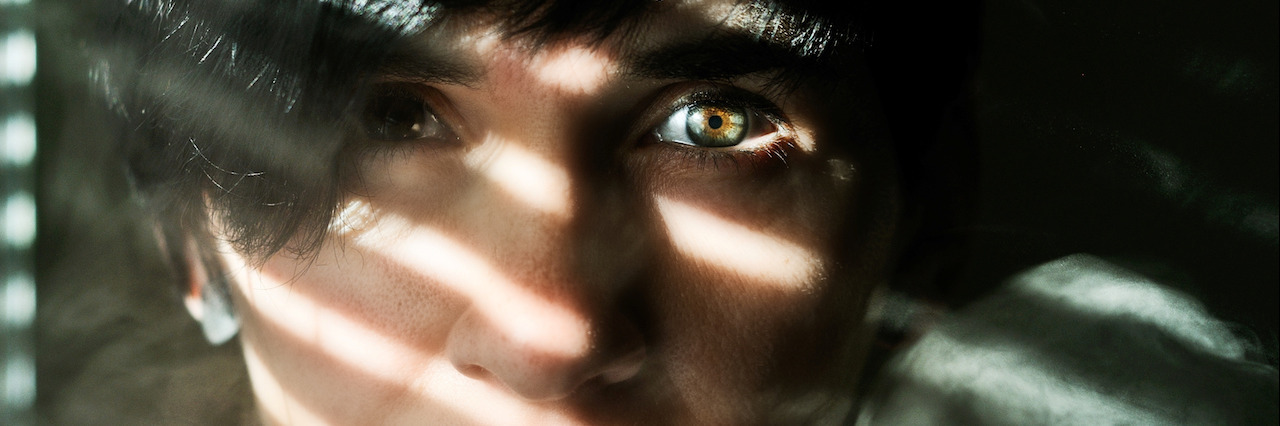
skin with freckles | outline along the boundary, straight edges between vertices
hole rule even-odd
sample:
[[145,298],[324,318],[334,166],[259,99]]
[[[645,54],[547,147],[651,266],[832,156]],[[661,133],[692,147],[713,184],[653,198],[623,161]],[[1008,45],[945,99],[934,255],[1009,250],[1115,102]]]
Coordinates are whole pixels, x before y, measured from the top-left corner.
[[469,76],[461,81],[428,81],[395,75],[371,76],[363,134],[354,134],[346,196],[322,246],[306,259],[281,251],[260,265],[223,244],[219,253],[232,274],[232,294],[243,324],[241,338],[262,418],[267,424],[787,424],[827,421],[848,414],[865,345],[861,323],[869,295],[890,271],[897,210],[893,163],[886,135],[880,134],[873,93],[859,70],[811,78],[795,88],[780,91],[767,83],[772,69],[713,81],[637,75],[627,59],[646,51],[715,34],[748,30],[733,19],[733,4],[718,2],[673,3],[637,24],[645,30],[600,41],[565,37],[532,47],[519,37],[501,37],[485,16],[455,17],[425,31],[417,44],[445,51]]

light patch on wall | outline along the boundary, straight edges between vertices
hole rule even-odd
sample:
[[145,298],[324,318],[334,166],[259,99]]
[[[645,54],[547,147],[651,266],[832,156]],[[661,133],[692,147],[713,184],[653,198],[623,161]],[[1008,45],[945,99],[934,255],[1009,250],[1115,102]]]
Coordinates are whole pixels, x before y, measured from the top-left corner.
[[36,208],[35,203],[31,195],[25,192],[19,192],[8,197],[5,203],[3,211],[0,215],[0,222],[3,226],[3,239],[9,246],[24,249],[30,247],[34,239],[36,230]]
[[15,85],[28,85],[34,76],[36,65],[36,44],[34,35],[28,30],[18,30],[5,35],[0,43],[0,82]]
[[16,273],[8,277],[4,285],[3,296],[4,322],[9,327],[27,327],[31,325],[35,312],[35,284],[30,275],[25,273]]
[[29,114],[22,113],[11,116],[5,120],[0,131],[0,156],[3,162],[20,167],[28,166],[33,160],[36,150],[36,129],[34,120]]
[[34,400],[35,394],[35,371],[29,356],[11,356],[6,360],[4,371],[4,399],[7,407],[29,407]]

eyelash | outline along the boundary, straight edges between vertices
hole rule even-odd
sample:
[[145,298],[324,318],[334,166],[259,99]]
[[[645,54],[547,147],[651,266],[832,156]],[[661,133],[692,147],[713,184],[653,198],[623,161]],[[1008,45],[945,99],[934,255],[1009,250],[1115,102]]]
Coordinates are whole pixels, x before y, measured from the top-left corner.
[[[364,158],[373,159],[381,159],[390,156],[402,156],[411,154],[421,149],[440,148],[452,146],[459,141],[456,130],[447,121],[419,87],[406,87],[406,84],[391,83],[376,85],[361,105],[361,109],[353,119],[354,123],[353,128],[354,140],[359,141],[356,145],[359,155]],[[407,101],[421,106],[424,120],[434,120],[446,137],[425,137],[410,139],[381,139],[370,135],[373,131],[365,120],[365,115],[375,102],[390,100]]]
[[703,148],[679,148],[671,150],[671,154],[696,163],[699,167],[720,170],[730,166],[739,171],[745,167],[748,171],[781,166],[785,166],[790,155],[798,146],[793,138],[783,137],[756,150],[719,150]]
[[[755,141],[755,147],[745,149],[739,146],[721,147],[699,147],[658,140],[651,130],[646,130],[645,145],[666,144],[663,156],[674,156],[686,161],[691,161],[704,168],[709,167],[718,170],[725,167],[756,169],[773,166],[785,166],[789,155],[799,147],[790,129],[790,121],[779,107],[759,94],[727,84],[715,83],[698,83],[697,87],[691,89],[685,84],[672,88],[676,93],[685,92],[671,103],[660,114],[664,119],[686,108],[699,107],[740,108],[757,114],[775,129],[772,133],[761,135],[750,135],[742,143]],[[773,140],[757,141],[761,137],[769,137]],[[648,125],[648,129],[656,129],[657,125]]]
[[[788,156],[797,149],[796,139],[790,130],[790,122],[780,108],[759,94],[729,84],[697,82],[674,85],[660,91],[671,95],[657,97],[665,106],[646,115],[651,119],[641,120],[644,124],[643,133],[631,135],[641,141],[637,148],[662,147],[657,156],[663,161],[691,162],[696,167],[719,170],[725,167],[756,169],[769,167],[786,166]],[[762,119],[772,130],[762,135],[749,134],[739,144],[725,147],[709,147],[695,146],[660,140],[655,132],[661,125],[655,117],[665,120],[687,108],[708,108],[734,108],[747,111],[748,115]],[[389,83],[376,86],[363,105],[366,109],[376,101],[394,98],[420,104],[426,117],[434,117],[451,138],[447,139],[418,138],[414,139],[380,139],[373,137],[367,123],[363,122],[365,108],[355,120],[359,156],[371,160],[378,160],[411,155],[420,150],[456,146],[457,133],[420,89],[399,83]]]

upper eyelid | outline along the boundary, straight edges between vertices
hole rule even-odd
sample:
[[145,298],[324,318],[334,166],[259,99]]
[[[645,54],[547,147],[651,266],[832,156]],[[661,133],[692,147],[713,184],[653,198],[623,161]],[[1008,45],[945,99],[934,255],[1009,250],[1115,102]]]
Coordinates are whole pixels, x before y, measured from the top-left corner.
[[631,115],[636,117],[626,139],[635,143],[644,139],[668,117],[682,108],[698,104],[742,107],[746,107],[760,112],[778,128],[786,128],[790,121],[787,115],[775,101],[758,92],[737,85],[714,81],[682,81],[666,85],[640,101]]
[[366,90],[359,105],[364,106],[372,97],[381,96],[403,96],[420,102],[426,107],[427,113],[432,115],[453,134],[460,139],[466,140],[470,136],[467,132],[470,128],[464,117],[458,113],[448,96],[433,84],[396,80],[373,81]]
[[761,96],[749,92],[743,89],[733,88],[737,90],[718,91],[714,93],[702,92],[691,93],[676,109],[691,106],[727,106],[752,109],[773,116],[782,117],[783,113],[777,105]]
[[781,130],[786,129],[790,120],[780,106],[759,94],[736,86],[718,85],[715,89],[708,91],[696,91],[690,93],[668,106],[667,115],[673,114],[684,108],[696,106],[712,106],[744,108],[758,113],[775,127]]
[[[679,87],[664,89],[678,91],[677,95],[665,97],[665,109],[670,113],[685,107],[702,105],[719,106],[728,106],[754,109],[785,120],[785,115],[778,104],[761,94],[726,82],[712,81],[700,81],[676,85]],[[692,83],[692,86],[686,85]]]
[[374,96],[394,96],[398,95],[426,100],[426,89],[435,90],[430,84],[424,84],[412,81],[394,80],[383,80],[374,82],[370,84],[365,96],[369,97]]
[[396,82],[392,83],[378,83],[365,95],[366,99],[361,105],[367,105],[368,101],[374,97],[400,97],[422,103],[427,113],[432,115],[452,132],[458,133],[457,125],[453,123],[455,119],[442,111],[447,105],[440,105],[442,101],[443,95],[426,92],[422,89],[436,90],[429,86],[406,83]]
[[[627,120],[637,124],[627,140],[637,140],[651,131],[668,116],[683,108],[697,105],[728,106],[746,108],[756,111],[779,128],[784,128],[790,120],[780,106],[766,95],[730,82],[702,80],[677,82],[658,89],[656,94],[638,102],[639,112],[632,113],[633,119]],[[468,126],[452,107],[447,95],[433,84],[385,78],[371,83],[364,97],[383,96],[403,96],[420,101],[445,125],[456,134],[464,137]]]
[[415,90],[412,90],[402,87],[398,85],[380,85],[369,92],[366,96],[367,98],[366,103],[373,98],[378,97],[399,97],[422,102],[429,110],[434,111],[425,96]]

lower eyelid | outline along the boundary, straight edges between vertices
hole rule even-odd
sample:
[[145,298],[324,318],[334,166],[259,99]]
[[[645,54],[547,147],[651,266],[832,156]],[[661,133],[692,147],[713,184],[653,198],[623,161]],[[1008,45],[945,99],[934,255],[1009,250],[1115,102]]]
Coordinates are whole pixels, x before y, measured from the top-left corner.
[[752,110],[752,128],[748,130],[748,135],[743,141],[736,145],[727,147],[704,147],[674,142],[664,142],[657,136],[656,131],[651,131],[648,137],[652,139],[652,143],[673,151],[684,151],[694,156],[705,155],[751,155],[757,153],[770,151],[784,145],[790,149],[797,147],[797,135],[790,125],[776,114],[764,111]]
[[[729,105],[747,109],[751,115],[752,128],[748,129],[748,137],[737,145],[721,148],[696,146],[661,141],[656,134],[659,125],[651,126],[645,137],[652,141],[643,151],[647,152],[642,162],[649,173],[670,174],[676,175],[708,170],[723,172],[755,174],[786,169],[789,157],[799,151],[796,132],[785,113],[772,102],[743,89],[718,87],[719,91],[732,91],[737,93],[721,96],[707,91],[685,90],[681,96],[670,98],[668,105],[673,105],[657,111],[663,120],[649,121],[659,123],[691,105],[699,103],[718,105]],[[690,98],[690,92],[702,92]],[[655,113],[650,113],[648,117],[654,117]]]
[[782,132],[785,124],[781,119],[767,112],[753,110],[754,115],[752,123],[754,124],[758,123],[759,128],[754,128],[749,130],[751,135],[760,134],[767,134],[773,132]]
[[[421,103],[425,112],[423,133],[427,137],[407,139],[380,140],[366,135],[364,131],[365,127],[359,114],[363,114],[363,110],[357,112],[357,116],[352,120],[354,153],[364,156],[379,157],[408,155],[425,150],[433,151],[460,146],[463,141],[459,116],[455,113],[449,100],[444,94],[434,87],[412,82],[389,81],[377,83],[368,91],[368,99],[379,97],[399,97]],[[365,106],[371,101],[364,101]]]
[[800,152],[799,144],[792,135],[776,135],[764,140],[754,139],[750,141],[751,149],[733,148],[702,148],[666,143],[658,144],[643,157],[642,166],[648,175],[663,176],[697,175],[707,172],[722,174],[738,174],[754,176],[784,171],[789,167],[790,158]]
[[362,162],[379,163],[408,159],[420,154],[428,155],[434,158],[453,156],[459,144],[451,141],[413,140],[415,141],[388,142],[382,141],[368,141],[360,144],[354,153]]

